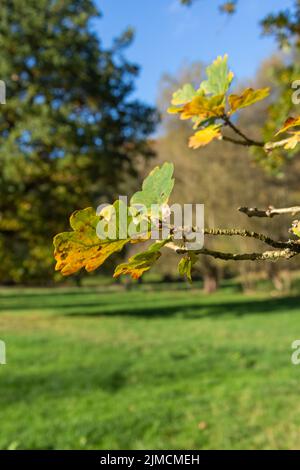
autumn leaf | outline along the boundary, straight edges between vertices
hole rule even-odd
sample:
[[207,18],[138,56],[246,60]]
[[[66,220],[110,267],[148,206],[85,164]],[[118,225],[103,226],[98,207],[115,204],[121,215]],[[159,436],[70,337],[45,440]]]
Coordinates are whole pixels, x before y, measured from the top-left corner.
[[[65,275],[70,275],[84,268],[89,272],[94,270],[101,266],[110,255],[121,250],[130,239],[117,239],[113,240],[109,239],[100,239],[97,234],[97,227],[101,219],[91,207],[83,210],[74,212],[71,216],[70,221],[70,225],[73,230],[72,232],[64,232],[57,235],[54,239],[54,245],[55,249],[54,254],[57,263],[55,269]],[[117,201],[114,207],[118,207],[119,201]]]
[[198,259],[196,255],[192,252],[189,252],[188,255],[184,256],[180,261],[178,265],[178,269],[180,276],[184,276],[190,281],[188,282],[192,282],[192,276],[191,274],[192,268],[197,261]]
[[224,94],[213,96],[214,97],[197,96],[189,103],[186,104],[183,108],[181,116],[181,119],[189,119],[195,117],[200,120],[205,120],[205,119],[221,117],[225,112],[225,100]]
[[220,131],[221,127],[220,125],[211,125],[198,131],[191,137],[190,138],[189,143],[189,147],[195,149],[196,149],[202,146],[205,146],[215,139],[217,138],[221,138],[222,136]]
[[267,142],[264,147],[267,152],[269,152],[278,147],[282,147],[286,150],[293,150],[300,142],[300,130],[293,129],[300,126],[300,116],[296,117],[289,117],[285,122],[283,126],[275,135],[276,136],[281,135],[279,134],[286,133],[290,136],[278,141]]
[[300,142],[300,131],[296,132],[290,132],[291,135],[292,136],[284,140],[284,149],[289,150],[293,150]]
[[143,205],[150,211],[152,205],[162,205],[167,204],[174,185],[174,179],[173,177],[174,167],[172,163],[165,162],[161,167],[155,167],[150,173],[144,181],[142,186],[142,190],[134,194],[131,199],[130,202],[131,205]]
[[180,107],[176,106],[172,106],[168,108],[167,111],[170,114],[177,114],[182,113],[182,112],[184,108],[183,106]]
[[133,279],[137,279],[141,277],[144,273],[144,272],[148,271],[159,258],[161,254],[159,250],[168,242],[168,240],[164,240],[159,242],[156,242],[149,247],[146,252],[139,253],[133,256],[129,259],[127,263],[123,263],[116,267],[115,272],[113,277],[116,278],[123,274],[129,274]]
[[231,110],[231,114],[235,112],[239,109],[244,108],[264,99],[269,95],[271,89],[266,88],[255,90],[251,88],[246,88],[240,96],[235,94],[229,95],[228,99]]
[[233,72],[229,70],[228,65],[228,58],[227,54],[223,57],[219,56],[206,70],[208,79],[202,82],[200,86],[199,90],[204,91],[204,93],[210,95],[214,95],[225,94],[228,90],[234,77]]
[[300,223],[298,220],[294,222],[292,226],[291,231],[293,233],[299,238],[300,238]]
[[[115,201],[114,205],[106,205],[98,215],[92,208],[74,212],[69,220],[72,231],[58,234],[54,239],[54,256],[56,260],[56,269],[64,275],[70,275],[84,268],[88,271],[92,271],[102,265],[106,259],[114,253],[120,251],[128,242],[137,243],[149,239],[149,231],[151,226],[149,216],[152,203],[161,206],[167,203],[174,184],[173,173],[174,169],[172,163],[166,163],[161,167],[156,167],[144,181],[141,191],[133,195],[131,199],[132,206],[128,208],[122,200]],[[137,269],[145,270],[160,256],[158,249],[162,244],[156,244],[143,255],[135,257],[133,261],[137,264]],[[144,220],[136,206],[144,205],[148,211]],[[131,237],[128,235],[132,222],[136,229]]]
[[300,116],[299,116],[295,118],[293,117],[289,117],[285,122],[282,128],[275,134],[276,136],[280,134],[285,132],[294,127],[300,126]]

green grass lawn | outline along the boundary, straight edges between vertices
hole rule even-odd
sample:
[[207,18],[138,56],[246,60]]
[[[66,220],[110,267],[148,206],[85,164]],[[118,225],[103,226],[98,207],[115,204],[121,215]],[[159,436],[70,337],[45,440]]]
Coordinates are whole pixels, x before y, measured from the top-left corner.
[[290,361],[292,340],[300,338],[300,297],[272,297],[262,293],[248,297],[227,289],[207,298],[198,290],[182,290],[175,287],[171,290],[150,291],[142,287],[129,292],[115,290],[103,292],[94,288],[76,289],[0,290],[0,338],[7,343],[7,365],[0,367],[1,392],[0,397],[0,449],[25,449],[222,449],[291,449],[300,448],[300,366],[293,366]]

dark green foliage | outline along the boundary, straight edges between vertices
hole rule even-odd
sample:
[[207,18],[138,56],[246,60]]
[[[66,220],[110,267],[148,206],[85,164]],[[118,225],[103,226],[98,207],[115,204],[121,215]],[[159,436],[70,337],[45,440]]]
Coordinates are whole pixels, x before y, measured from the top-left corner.
[[126,61],[122,52],[132,41],[132,32],[128,31],[115,41],[111,49],[104,50],[92,27],[99,16],[91,0],[27,0],[2,0],[0,13],[0,77],[7,84],[7,104],[1,107],[0,130],[0,253],[5,253],[5,261],[0,269],[0,282],[10,282],[46,278],[52,274],[51,239],[54,233],[66,228],[67,222],[64,214],[113,196],[133,182],[136,175],[136,158],[141,155],[148,156],[152,154],[146,138],[153,130],[157,119],[154,110],[130,98],[138,71],[137,66]]

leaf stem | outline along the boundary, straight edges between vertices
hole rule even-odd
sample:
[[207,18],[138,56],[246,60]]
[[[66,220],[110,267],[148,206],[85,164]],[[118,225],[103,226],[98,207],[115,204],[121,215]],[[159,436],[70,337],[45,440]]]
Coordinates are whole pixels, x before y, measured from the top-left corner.
[[[247,146],[251,146],[264,147],[266,143],[258,141],[257,141],[248,137],[234,124],[232,122],[226,114],[224,114],[222,118],[227,126],[229,127],[238,135],[244,140],[242,141],[236,141],[232,139],[231,142],[241,145]],[[230,137],[223,137],[224,141],[225,140],[231,139]]]

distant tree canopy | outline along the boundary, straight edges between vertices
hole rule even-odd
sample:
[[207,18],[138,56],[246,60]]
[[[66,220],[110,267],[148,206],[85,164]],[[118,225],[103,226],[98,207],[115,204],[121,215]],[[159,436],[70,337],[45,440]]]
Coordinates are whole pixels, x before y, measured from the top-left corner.
[[[174,92],[187,83],[191,83],[196,87],[205,75],[205,66],[199,62],[189,66],[185,66],[174,75],[163,75],[161,82],[158,105],[162,115],[162,124],[164,131],[157,142],[157,160],[160,164],[167,160],[174,162],[176,182],[171,200],[182,203],[205,201],[205,221],[207,226],[228,227],[229,224],[240,227],[245,225],[244,215],[234,209],[240,206],[268,207],[271,203],[278,207],[283,204],[292,205],[299,199],[298,177],[300,166],[300,159],[296,158],[287,161],[283,167],[281,177],[276,179],[269,172],[261,171],[261,165],[255,165],[247,147],[236,146],[229,142],[216,142],[195,151],[187,146],[191,133],[191,126],[187,120],[176,119],[176,115],[166,113]],[[260,275],[270,277],[275,283],[286,268],[292,269],[299,266],[299,259],[295,259],[278,263],[254,263],[250,261],[242,263],[231,262],[227,263],[207,257],[201,257],[194,268],[194,274],[200,273],[204,280],[204,284],[209,289],[216,287],[223,274],[239,275],[244,287],[249,288],[255,272],[260,271]],[[262,101],[253,106],[243,110],[236,121],[237,125],[246,130],[255,138],[261,138],[261,128],[268,117],[267,109],[270,103]],[[262,229],[279,239],[285,239],[287,232],[286,227],[280,218],[269,219],[265,218],[258,219],[254,217],[247,220],[247,229],[258,232]],[[276,56],[262,63],[257,74],[247,85],[257,88],[272,86],[274,66],[281,64]],[[205,246],[211,248],[221,248],[229,252],[240,251],[241,241],[234,237],[212,240],[207,236]],[[166,275],[177,274],[178,255],[173,254],[168,257],[168,263],[159,262],[158,268]],[[256,243],[249,238],[242,241],[248,253],[256,248]],[[237,91],[246,85],[244,81],[236,84]]]
[[154,130],[157,119],[156,110],[130,98],[139,68],[125,59],[123,52],[132,40],[132,31],[127,31],[115,41],[110,49],[104,49],[93,27],[93,21],[100,16],[91,0],[27,0],[2,0],[0,14],[0,77],[7,85],[7,103],[1,107],[0,122],[0,251],[1,257],[0,282],[13,282],[48,279],[52,272],[51,238],[54,233],[66,227],[66,212],[95,203],[127,189],[136,177],[136,162],[141,158],[153,155],[148,143],[148,136]]

